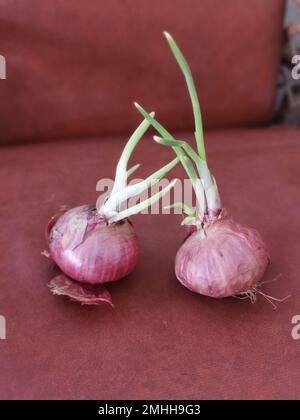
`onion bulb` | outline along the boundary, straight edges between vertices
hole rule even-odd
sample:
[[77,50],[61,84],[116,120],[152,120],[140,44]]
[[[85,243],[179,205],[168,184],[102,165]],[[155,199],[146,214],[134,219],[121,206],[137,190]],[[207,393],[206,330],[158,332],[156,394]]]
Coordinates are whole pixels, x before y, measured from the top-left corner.
[[217,298],[246,294],[257,287],[270,261],[269,255],[261,235],[254,229],[236,223],[226,215],[226,211],[222,210],[218,218],[203,226],[204,238],[199,230],[188,236],[178,251],[175,260],[175,273],[181,284],[194,292]]
[[140,165],[127,170],[127,163],[136,145],[150,125],[147,120],[144,120],[130,138],[125,147],[117,166],[115,180],[112,191],[105,201],[98,200],[96,206],[90,205],[84,205],[70,209],[63,209],[49,220],[46,230],[46,236],[49,248],[44,254],[53,260],[62,272],[49,282],[49,286],[53,294],[64,295],[82,304],[91,305],[97,305],[105,303],[111,303],[111,297],[108,291],[102,284],[119,280],[131,273],[137,264],[139,251],[137,237],[129,217],[141,211],[155,203],[174,186],[176,179],[159,192],[131,207],[123,209],[122,204],[132,197],[137,196],[158,181],[177,164],[178,159],[176,158],[144,180],[132,185],[127,185],[128,178]]
[[256,230],[239,224],[229,217],[227,211],[222,208],[221,200],[216,181],[208,166],[203,135],[202,120],[197,93],[189,65],[171,35],[165,32],[165,36],[173,54],[184,76],[191,99],[195,123],[195,136],[197,151],[185,140],[177,139],[152,116],[145,111],[139,104],[135,103],[136,108],[154,127],[160,136],[154,136],[154,140],[158,143],[172,148],[181,162],[191,182],[195,193],[197,204],[195,208],[191,208],[185,203],[178,202],[169,207],[180,207],[185,215],[182,224],[188,226],[188,235],[178,251],[175,260],[175,273],[180,283],[192,291],[197,293],[215,298],[222,298],[230,296],[250,297],[253,302],[270,259],[265,243],[261,236]]

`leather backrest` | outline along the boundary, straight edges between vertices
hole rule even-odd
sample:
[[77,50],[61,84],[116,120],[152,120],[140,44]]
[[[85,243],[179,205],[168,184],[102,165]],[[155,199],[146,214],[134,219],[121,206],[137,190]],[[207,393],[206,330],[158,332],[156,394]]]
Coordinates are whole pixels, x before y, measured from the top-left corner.
[[149,111],[155,110],[159,119],[171,129],[190,129],[193,125],[191,107],[182,76],[162,34],[162,30],[168,30],[174,37],[184,52],[191,66],[197,85],[206,128],[262,124],[268,122],[272,113],[280,53],[283,0],[200,0],[104,0],[69,0],[4,0],[1,5],[0,28],[0,54],[6,58],[7,80],[0,80],[0,134],[2,142],[47,139],[86,135],[109,135],[119,133],[129,133],[141,119],[132,104],[135,99]]

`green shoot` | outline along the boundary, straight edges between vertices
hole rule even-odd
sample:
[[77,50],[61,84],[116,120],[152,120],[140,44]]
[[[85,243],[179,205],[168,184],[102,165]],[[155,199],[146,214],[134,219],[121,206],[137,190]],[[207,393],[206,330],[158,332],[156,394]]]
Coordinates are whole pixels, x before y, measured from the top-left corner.
[[181,223],[182,226],[189,224],[191,224],[191,222],[195,222],[195,216],[188,216],[186,217],[185,217]]
[[[131,136],[125,146],[122,153],[117,165],[114,186],[112,191],[112,195],[119,190],[121,190],[126,186],[128,174],[127,173],[127,165],[130,157],[137,144],[148,129],[150,125],[149,121],[146,118],[137,128]],[[153,117],[155,115],[153,111],[150,115]]]
[[190,145],[186,141],[182,140],[177,140],[166,138],[162,138],[154,135],[153,139],[158,143],[162,145],[173,147],[182,147],[194,162],[196,165],[198,171],[199,177],[203,179],[203,182],[205,190],[211,187],[214,183],[213,177],[208,168],[206,161],[200,158]]
[[[173,149],[179,158],[183,166],[186,171],[188,176],[191,180],[194,189],[199,205],[200,209],[203,214],[205,213],[206,209],[205,195],[203,187],[200,180],[199,180],[192,163],[180,146],[176,147],[173,147]],[[145,111],[139,104],[135,102],[134,104],[138,110],[143,116],[159,133],[162,137],[176,141],[172,135],[152,116]]]
[[185,214],[189,216],[195,216],[195,209],[190,208],[188,205],[182,202],[176,202],[176,203],[163,207],[166,209],[171,209],[178,208],[182,209]]
[[135,165],[129,169],[127,171],[127,179],[142,165],[139,164],[137,164]]
[[176,60],[185,78],[192,104],[194,116],[195,124],[195,135],[197,146],[198,152],[201,159],[206,160],[205,146],[204,143],[203,130],[201,113],[200,106],[196,89],[192,75],[189,65],[186,60],[175,41],[172,37],[168,32],[164,32],[164,34]]
[[197,166],[202,160],[193,149],[186,141],[182,140],[175,140],[173,137],[172,139],[168,138],[162,138],[154,135],[153,139],[158,143],[162,145],[173,147],[182,147],[191,158]]

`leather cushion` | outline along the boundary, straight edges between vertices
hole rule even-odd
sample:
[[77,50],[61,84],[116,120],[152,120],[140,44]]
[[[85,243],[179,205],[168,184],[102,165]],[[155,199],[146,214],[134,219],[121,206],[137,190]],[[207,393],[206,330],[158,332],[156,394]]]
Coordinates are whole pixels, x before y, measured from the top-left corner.
[[96,1],[75,0],[68,2],[61,0],[3,1],[0,27],[1,53],[7,60],[7,79],[1,81],[0,121],[2,142],[50,139],[67,137],[127,133],[140,118],[132,104],[136,99],[149,110],[155,110],[162,121],[172,129],[188,130],[193,128],[192,111],[183,78],[162,34],[163,29],[171,32],[181,47],[190,63],[198,89],[206,128],[262,124],[270,120],[273,108],[281,45],[283,0],[252,0],[250,8],[248,1],[230,0],[223,2],[208,0],[154,0],[125,0]]
[[[299,193],[300,159],[299,129],[280,127],[265,129],[211,131],[206,136],[209,161],[220,187],[224,206],[230,209],[235,219],[258,229],[269,245],[272,262],[264,280],[271,280],[282,274],[276,282],[264,285],[263,290],[270,295],[281,298],[291,294],[291,298],[274,309],[260,295],[256,304],[232,299],[215,300],[192,293],[180,285],[174,274],[174,256],[184,237],[184,229],[180,227],[181,215],[139,215],[132,218],[141,246],[140,260],[134,272],[124,280],[108,285],[116,307],[82,307],[50,293],[46,283],[57,273],[39,253],[45,248],[44,227],[49,218],[61,204],[76,205],[94,202],[97,196],[93,188],[99,178],[112,177],[116,161],[126,138],[115,137],[113,142],[105,138],[84,139],[13,147],[3,147],[1,153],[0,184],[2,195],[0,210],[2,224],[0,242],[0,313],[7,318],[7,341],[0,340],[0,398],[67,399],[90,398],[94,399],[185,398],[198,399],[227,398],[300,398],[298,365],[299,343],[291,338],[291,318],[300,311],[299,279],[300,273],[299,217],[300,199]],[[173,152],[150,141],[148,136],[138,147],[134,161],[144,163],[144,168],[136,175],[142,177],[173,157]],[[169,177],[184,176],[179,166]]]

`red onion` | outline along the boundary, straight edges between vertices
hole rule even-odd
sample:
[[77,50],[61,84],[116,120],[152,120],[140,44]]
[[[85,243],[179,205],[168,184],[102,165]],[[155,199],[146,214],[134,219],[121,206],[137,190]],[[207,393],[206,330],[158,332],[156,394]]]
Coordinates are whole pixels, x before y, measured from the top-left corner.
[[177,164],[178,159],[173,160],[150,176],[145,180],[133,185],[127,185],[127,179],[139,165],[127,171],[127,162],[136,145],[150,125],[145,119],[131,137],[125,147],[117,167],[113,190],[103,203],[98,199],[96,207],[91,205],[84,205],[67,210],[63,209],[50,219],[46,231],[46,235],[50,251],[43,254],[52,259],[63,272],[50,281],[49,286],[53,294],[64,295],[83,304],[94,305],[111,302],[110,294],[102,284],[118,280],[128,275],[135,268],[138,258],[138,247],[137,238],[129,217],[150,206],[158,200],[172,188],[176,181],[171,182],[168,186],[144,201],[123,210],[120,205],[130,198],[139,194],[158,181],[171,169]]
[[185,203],[176,203],[168,207],[180,207],[186,215],[182,223],[188,227],[188,236],[176,254],[175,271],[178,280],[191,291],[212,297],[219,298],[231,296],[249,297],[253,302],[257,292],[261,293],[269,300],[270,296],[264,294],[258,289],[263,275],[270,261],[266,246],[260,234],[253,229],[239,224],[228,217],[226,210],[222,209],[220,197],[216,181],[207,164],[203,133],[201,112],[197,94],[190,67],[179,48],[169,33],[164,34],[184,76],[191,99],[195,122],[195,138],[197,146],[197,152],[185,141],[176,139],[152,116],[145,111],[141,106],[135,103],[138,110],[153,126],[157,130],[161,137],[154,136],[154,140],[159,143],[173,148],[191,181],[196,196],[197,208],[191,208]]
[[[138,249],[137,238],[130,221],[126,219],[109,225],[103,216],[97,213],[96,207],[85,205],[69,210],[51,219],[47,227],[50,255],[65,275],[61,275],[52,280],[49,286],[54,294],[64,294],[82,303],[89,304],[111,303],[110,295],[105,288],[97,289],[86,289],[83,284],[95,285],[118,280],[127,275],[134,269],[138,259]],[[83,283],[75,286],[75,282],[71,282],[69,278]]]
[[219,298],[248,293],[257,287],[270,261],[269,255],[261,235],[254,229],[239,224],[230,219],[223,210],[218,219],[208,223],[204,226],[205,237],[198,230],[187,237],[177,253],[175,261],[175,270],[178,280],[186,287],[192,291],[211,297]]
[[129,219],[125,219],[119,222],[108,224],[103,216],[99,215],[93,206],[84,205],[79,207],[73,208],[62,215],[51,229],[49,241],[50,254],[60,269],[67,275],[73,279],[83,283],[94,284],[98,284],[115,281],[125,276],[131,272],[137,263],[138,255],[138,251],[137,238]]

